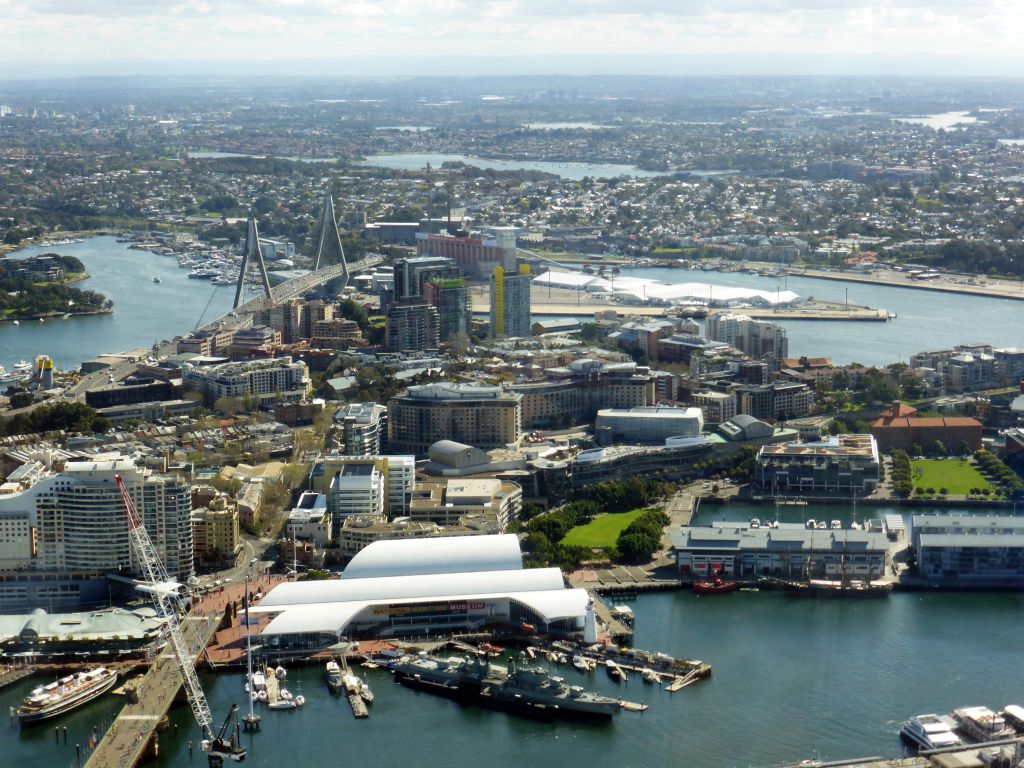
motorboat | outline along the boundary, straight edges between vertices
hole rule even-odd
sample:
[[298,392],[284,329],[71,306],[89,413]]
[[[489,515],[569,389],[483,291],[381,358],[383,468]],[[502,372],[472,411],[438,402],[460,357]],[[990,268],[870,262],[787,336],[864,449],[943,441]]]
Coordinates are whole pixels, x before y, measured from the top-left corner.
[[574,667],[578,670],[582,672],[586,672],[590,671],[590,666],[582,656],[576,655],[572,657],[572,663]]
[[923,714],[909,720],[901,726],[900,735],[907,741],[922,751],[952,747],[962,744],[961,739],[953,732],[958,723],[949,716],[941,716],[934,714]]
[[287,678],[287,671],[282,665],[278,664],[278,665],[274,670],[275,677],[279,680],[283,680]]
[[659,679],[657,673],[653,670],[649,668],[644,668],[641,673],[642,679],[644,683],[658,683]]
[[292,700],[279,699],[276,701],[268,704],[268,708],[277,710],[284,709],[294,709],[298,705]]
[[332,692],[336,692],[340,690],[342,686],[342,671],[340,665],[333,659],[327,662],[325,670],[328,686]]
[[305,702],[305,698],[302,694],[298,694],[293,700],[296,707],[300,707],[304,706]]
[[375,698],[373,692],[370,688],[369,685],[364,682],[360,686],[359,693],[360,697],[368,704],[372,704]]
[[161,283],[162,281],[160,277],[161,276],[154,276],[152,279],[153,283]]
[[605,662],[606,671],[611,678],[617,682],[625,681],[625,674],[618,664],[614,661],[608,658]]

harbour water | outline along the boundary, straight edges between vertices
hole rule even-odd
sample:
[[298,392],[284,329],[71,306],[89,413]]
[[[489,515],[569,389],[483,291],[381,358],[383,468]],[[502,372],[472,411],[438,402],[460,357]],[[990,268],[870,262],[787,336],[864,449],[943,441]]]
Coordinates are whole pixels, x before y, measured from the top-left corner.
[[1024,346],[1024,328],[1020,321],[1024,305],[1016,300],[964,295],[941,294],[925,290],[832,281],[794,276],[775,278],[746,273],[725,273],[667,268],[623,268],[621,275],[656,279],[666,283],[709,282],[718,285],[755,288],[768,291],[791,290],[803,297],[842,302],[886,309],[897,314],[896,318],[887,322],[794,321],[782,322],[788,333],[790,356],[829,356],[838,364],[857,362],[867,365],[884,365],[898,361],[907,362],[914,353],[925,350],[948,348],[954,344],[990,343],[996,346]]
[[667,175],[664,173],[644,170],[632,165],[623,164],[508,160],[482,158],[458,154],[432,153],[388,153],[368,156],[363,164],[378,167],[400,170],[424,170],[428,162],[434,168],[440,167],[444,162],[461,162],[484,169],[505,170],[534,170],[555,174],[567,179],[580,180],[586,177],[596,178],[625,176],[642,177],[653,177]]
[[[984,704],[996,709],[1024,701],[1024,671],[1019,663],[1020,595],[897,593],[885,600],[839,601],[796,599],[777,592],[744,592],[698,598],[688,591],[641,596],[632,606],[637,616],[636,646],[712,662],[713,678],[671,695],[634,677],[620,686],[601,673],[585,675],[568,666],[558,670],[570,683],[651,705],[645,714],[622,713],[606,726],[566,722],[543,723],[473,708],[397,686],[385,671],[366,674],[377,697],[369,720],[354,721],[345,700],[329,695],[320,668],[290,669],[287,686],[308,700],[303,710],[279,712],[263,710],[263,732],[243,737],[252,749],[246,763],[255,768],[302,764],[303,768],[335,768],[339,765],[419,765],[425,768],[448,768],[470,754],[473,766],[503,768],[513,764],[557,765],[570,768],[612,765],[629,768],[765,766],[812,757],[827,759],[903,754],[897,733],[901,720],[925,712],[947,712],[958,706]],[[53,725],[20,732],[9,724],[0,753],[0,767],[65,768],[73,763],[75,743],[84,743],[93,724],[111,713],[116,699],[109,695],[57,723],[69,727],[69,746],[54,743]],[[187,706],[171,712],[172,727],[160,736],[160,767],[205,766]],[[222,718],[232,702],[245,705],[240,673],[202,676],[216,719]],[[0,691],[0,707],[15,706],[31,682]]]
[[[207,306],[228,308],[233,286],[213,286],[209,282],[187,278],[174,259],[131,248],[106,235],[70,245],[28,247],[8,257],[15,258],[51,251],[79,257],[92,277],[78,286],[102,292],[114,301],[113,314],[50,320],[44,322],[0,323],[0,364],[10,369],[14,363],[41,353],[52,355],[60,369],[72,368],[99,354],[148,347],[156,341],[187,333],[202,319],[210,319]],[[628,268],[622,274],[671,282],[711,282],[719,285],[751,287],[767,290],[792,290],[803,296],[843,302],[848,288],[849,302],[896,311],[897,319],[887,322],[792,321],[785,323],[789,336],[791,357],[829,355],[837,363],[859,362],[868,366],[908,360],[915,352],[963,343],[988,342],[998,346],[1024,346],[1024,335],[1020,322],[1021,302],[1006,299],[946,294],[897,287],[844,283],[804,277],[775,278],[743,273],[726,273],[659,268]]]
[[[115,303],[111,314],[54,319],[43,322],[0,323],[0,363],[9,370],[17,360],[31,360],[36,354],[49,354],[61,370],[73,368],[98,354],[150,347],[156,341],[186,333],[194,327],[214,294],[213,305],[226,307],[232,296],[233,286],[213,286],[209,281],[186,278],[188,270],[179,268],[175,259],[133,249],[111,237],[103,236],[68,245],[34,246],[20,250],[7,258],[19,258],[40,253],[55,252],[80,258],[91,277],[75,286],[101,292]],[[161,283],[153,283],[153,276],[161,277]]]

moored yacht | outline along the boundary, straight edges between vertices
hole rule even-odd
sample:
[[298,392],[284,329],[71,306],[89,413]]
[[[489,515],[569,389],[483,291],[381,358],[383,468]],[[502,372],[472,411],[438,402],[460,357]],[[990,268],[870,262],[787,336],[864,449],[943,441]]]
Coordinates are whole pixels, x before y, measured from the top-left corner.
[[62,678],[52,683],[34,688],[16,712],[21,724],[31,723],[60,715],[96,698],[112,688],[116,682],[118,674],[114,671],[102,667]]
[[909,720],[902,725],[900,734],[905,740],[923,751],[958,746],[963,742],[954,732],[957,723],[950,717],[933,714],[923,714]]

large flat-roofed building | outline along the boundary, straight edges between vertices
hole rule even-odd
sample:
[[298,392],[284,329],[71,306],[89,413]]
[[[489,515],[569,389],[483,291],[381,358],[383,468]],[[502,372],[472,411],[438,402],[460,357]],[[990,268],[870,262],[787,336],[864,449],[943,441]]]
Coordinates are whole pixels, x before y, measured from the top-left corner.
[[446,526],[455,525],[466,515],[492,515],[501,530],[518,518],[522,503],[522,490],[517,484],[497,479],[453,479],[445,481],[420,482],[415,489],[409,511],[409,516],[413,521],[434,523]]
[[513,227],[489,227],[479,236],[452,235],[445,233],[420,233],[416,235],[417,255],[422,256],[437,256],[452,259],[464,274],[479,279],[484,279],[498,266],[508,270],[514,270],[516,265],[516,237],[517,229]]
[[583,487],[599,482],[623,480],[639,476],[670,480],[676,480],[695,475],[694,464],[704,460],[711,452],[713,445],[702,437],[687,438],[669,438],[663,446],[611,446],[580,451],[573,460],[570,469],[570,482],[573,487]]
[[0,615],[0,655],[30,657],[36,662],[52,661],[65,664],[69,658],[81,659],[100,653],[104,662],[115,656],[119,660],[145,657],[155,649],[162,636],[162,621],[149,606],[131,611],[121,608],[110,608],[79,613],[50,613],[38,606],[30,614],[14,615]]
[[814,443],[791,443],[764,446],[759,450],[755,466],[755,481],[766,493],[792,492],[846,496],[861,496],[871,494],[879,482],[879,453],[874,438],[870,435],[847,434],[834,437],[826,441]]
[[1006,515],[914,515],[912,519],[911,539],[920,577],[937,581],[952,581],[962,585],[995,586],[1024,586],[1024,519]]
[[771,576],[796,579],[812,577],[839,577],[843,575],[859,578],[874,579],[884,575],[889,541],[883,532],[856,530],[812,530],[798,524],[783,524],[753,528],[739,523],[717,523],[712,526],[685,527],[670,535],[679,573],[701,578],[716,573],[728,577],[752,577]]
[[509,390],[522,396],[522,424],[527,427],[542,426],[568,422],[574,424],[594,419],[599,410],[607,408],[631,408],[654,405],[655,399],[655,381],[648,369],[631,362],[607,364],[595,359],[583,358],[574,361],[567,366],[550,368],[545,371],[546,381],[517,383],[509,386]]
[[[339,454],[328,454],[318,459],[314,464],[310,477],[311,490],[326,495],[336,530],[341,518],[353,514],[383,515],[392,518],[406,515],[415,482],[415,461],[413,456],[384,455],[354,456]],[[374,490],[379,484],[383,486],[379,494]]]
[[222,398],[243,398],[247,396],[259,400],[260,404],[270,404],[279,400],[301,400],[307,396],[311,385],[306,364],[300,361],[294,361],[289,355],[284,357],[222,364],[203,369],[189,368],[183,372],[183,379],[186,389],[202,392],[215,400]]
[[340,580],[297,582],[278,585],[252,610],[274,616],[261,633],[260,642],[270,654],[304,654],[336,644],[341,638],[400,637],[468,632],[532,624],[540,632],[581,639],[590,598],[584,589],[566,589],[559,568],[524,569],[518,539],[515,535],[499,535],[405,539],[373,542],[354,557]]
[[440,440],[449,439],[482,448],[496,448],[517,442],[522,431],[522,395],[494,386],[463,384],[436,383],[409,387],[408,392],[389,401],[389,444],[393,449],[425,456],[432,444]]
[[598,411],[595,426],[599,439],[603,430],[608,430],[612,441],[642,444],[663,444],[670,437],[698,437],[703,429],[703,414],[699,408],[685,408],[666,406],[654,406],[625,409],[603,409]]
[[440,525],[434,522],[413,520],[409,518],[399,518],[388,522],[385,518],[357,516],[346,519],[337,538],[337,545],[342,558],[351,559],[364,549],[375,542],[382,541],[460,536],[479,536],[500,534],[502,529],[494,515],[464,515],[448,525]]

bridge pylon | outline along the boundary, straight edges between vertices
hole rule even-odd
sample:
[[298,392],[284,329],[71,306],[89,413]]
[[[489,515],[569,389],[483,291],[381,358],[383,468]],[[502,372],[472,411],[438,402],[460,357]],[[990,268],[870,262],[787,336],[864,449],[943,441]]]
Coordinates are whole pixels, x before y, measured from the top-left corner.
[[318,229],[317,248],[313,263],[313,271],[318,270],[321,266],[321,262],[326,259],[333,259],[332,263],[339,263],[343,269],[340,279],[342,289],[349,283],[350,274],[338,231],[333,200],[331,193],[324,193],[323,204],[318,223]]
[[273,304],[273,296],[267,271],[259,243],[258,229],[254,215],[250,212],[247,225],[247,230],[244,253],[239,272],[232,309],[237,309],[241,302],[243,288],[249,272],[256,272],[264,290],[268,303]]

